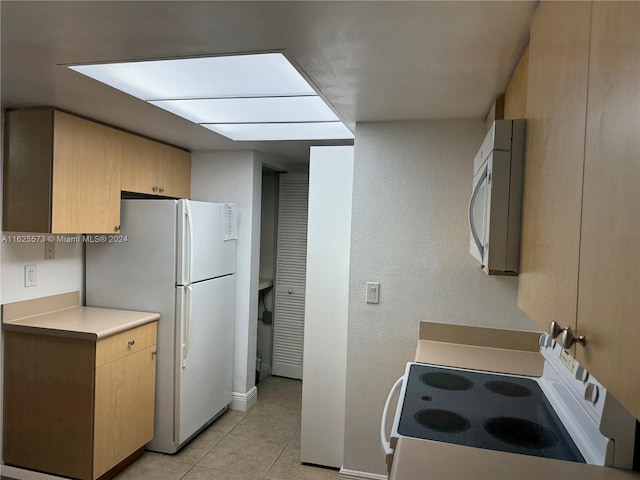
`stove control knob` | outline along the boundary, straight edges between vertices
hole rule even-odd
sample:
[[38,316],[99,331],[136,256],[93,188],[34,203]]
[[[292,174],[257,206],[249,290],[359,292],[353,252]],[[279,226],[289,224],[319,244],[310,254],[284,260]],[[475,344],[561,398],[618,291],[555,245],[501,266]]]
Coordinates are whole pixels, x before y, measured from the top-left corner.
[[593,383],[588,383],[585,389],[584,396],[585,399],[595,405],[598,400],[599,394],[599,387]]
[[542,333],[539,340],[539,345],[543,348],[547,348],[552,347],[555,345],[555,341],[549,334],[545,333]]
[[589,373],[588,372],[583,366],[579,365],[578,365],[575,372],[575,378],[583,383],[585,383],[589,377]]

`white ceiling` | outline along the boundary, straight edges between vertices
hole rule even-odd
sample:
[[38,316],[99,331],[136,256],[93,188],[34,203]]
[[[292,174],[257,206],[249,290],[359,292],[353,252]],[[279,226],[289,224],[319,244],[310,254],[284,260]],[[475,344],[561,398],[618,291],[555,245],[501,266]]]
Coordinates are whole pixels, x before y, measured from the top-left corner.
[[448,1],[444,2],[358,1],[247,2],[179,1],[102,1],[0,1],[0,80],[2,107],[52,105],[189,149],[253,149],[285,157],[289,161],[306,161],[310,144],[345,144],[350,142],[234,142],[167,112],[71,71],[63,65],[68,64],[279,50],[285,50],[316,85],[352,130],[356,122],[453,118],[484,118],[495,95],[502,93],[521,52],[527,44],[530,23],[537,1]]

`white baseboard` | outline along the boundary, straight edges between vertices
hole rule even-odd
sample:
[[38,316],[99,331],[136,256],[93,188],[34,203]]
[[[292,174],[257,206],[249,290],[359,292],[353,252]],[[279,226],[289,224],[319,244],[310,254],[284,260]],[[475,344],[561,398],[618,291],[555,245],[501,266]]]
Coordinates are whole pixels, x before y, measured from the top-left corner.
[[9,466],[1,465],[0,468],[0,472],[3,476],[7,476],[14,479],[19,480],[60,480],[68,478],[66,477],[61,477],[32,471]]
[[256,404],[257,400],[257,389],[254,385],[249,391],[245,393],[239,392],[232,392],[232,401],[230,405],[230,409],[235,410],[244,411],[248,410]]
[[357,471],[341,468],[339,472],[339,480],[388,480],[388,476],[386,475],[377,474],[366,472]]

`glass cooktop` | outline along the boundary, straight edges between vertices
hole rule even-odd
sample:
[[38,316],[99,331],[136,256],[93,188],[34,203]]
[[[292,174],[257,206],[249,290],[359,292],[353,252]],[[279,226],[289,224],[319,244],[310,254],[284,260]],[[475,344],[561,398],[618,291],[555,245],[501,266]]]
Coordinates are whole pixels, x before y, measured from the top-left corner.
[[405,436],[495,450],[585,463],[585,461],[536,381],[526,378],[438,367],[429,365],[413,364],[410,369],[397,433]]

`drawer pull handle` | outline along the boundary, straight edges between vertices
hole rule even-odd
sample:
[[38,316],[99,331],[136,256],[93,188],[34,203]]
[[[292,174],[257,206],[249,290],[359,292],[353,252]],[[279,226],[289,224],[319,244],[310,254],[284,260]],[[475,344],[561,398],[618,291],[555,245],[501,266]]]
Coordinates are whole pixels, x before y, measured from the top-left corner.
[[151,352],[152,357],[156,357],[157,353],[157,351],[152,351],[154,352]]
[[135,340],[130,340],[128,343],[129,346],[133,346],[135,344]]

